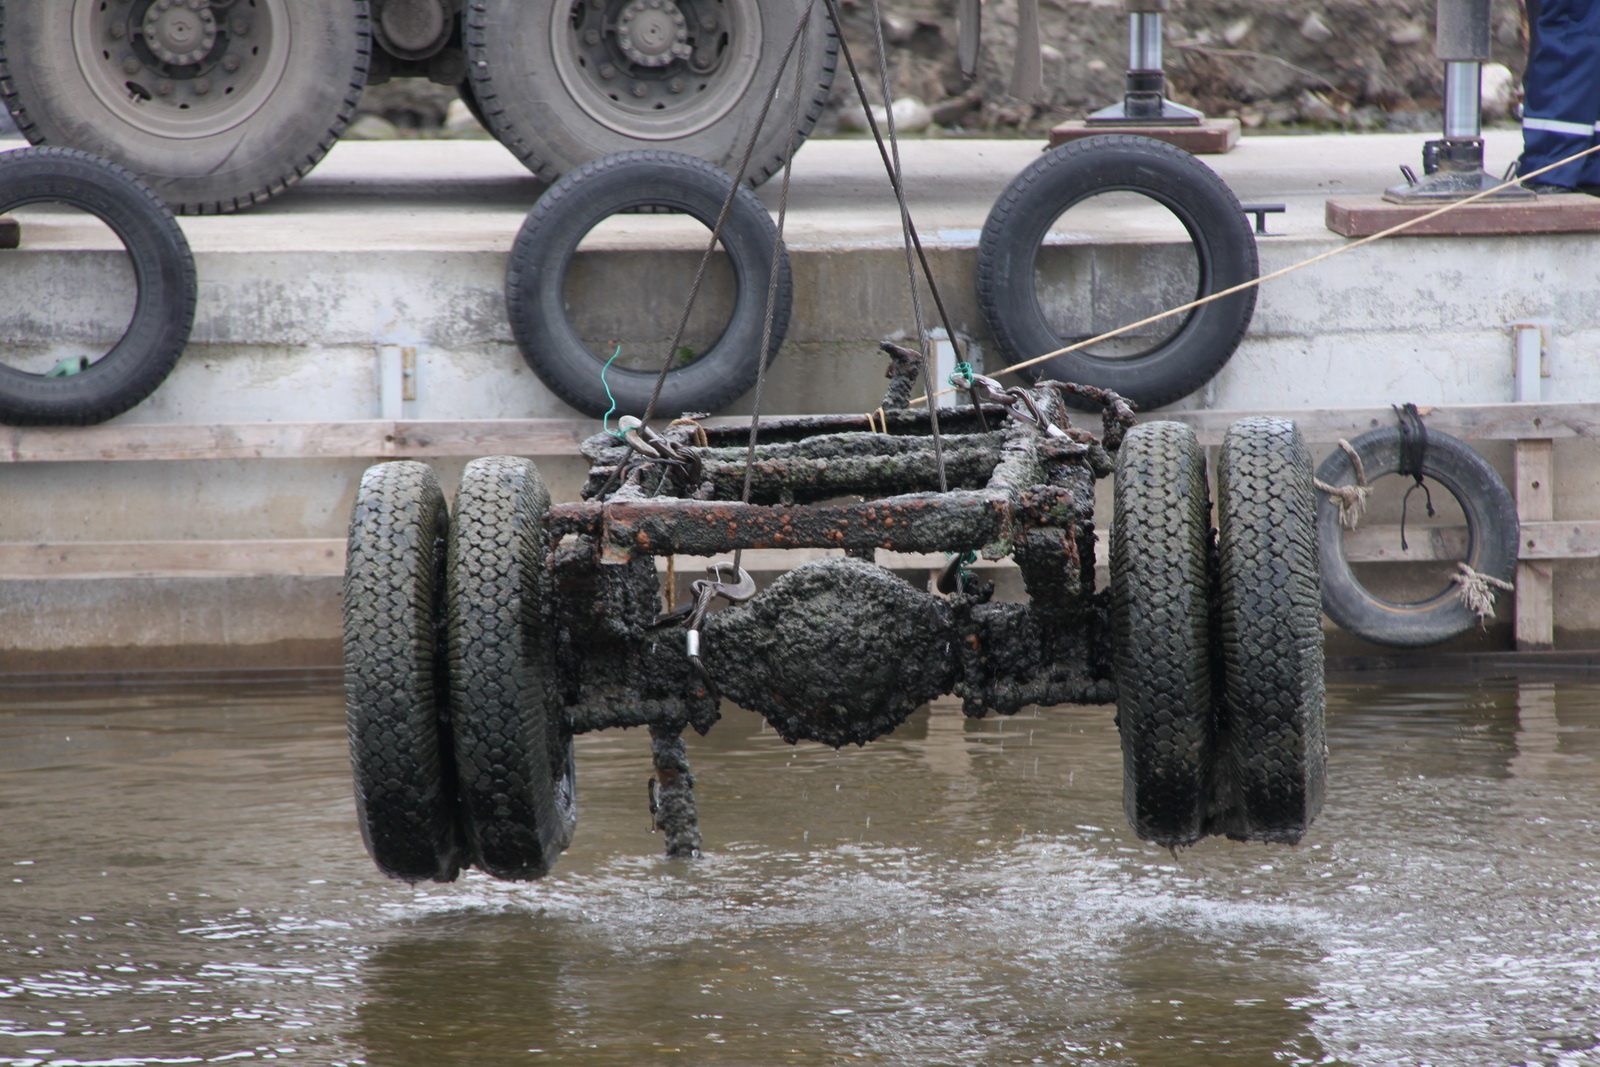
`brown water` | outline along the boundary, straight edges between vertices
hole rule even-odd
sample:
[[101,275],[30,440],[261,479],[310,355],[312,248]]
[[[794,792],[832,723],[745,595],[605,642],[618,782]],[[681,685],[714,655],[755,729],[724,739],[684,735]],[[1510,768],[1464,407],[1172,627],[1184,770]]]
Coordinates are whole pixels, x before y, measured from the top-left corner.
[[951,707],[920,714],[890,738],[857,752],[788,746],[738,710],[692,746],[708,853],[700,862],[663,861],[645,806],[649,739],[640,731],[583,737],[579,745],[580,824],[576,843],[546,882],[507,886],[479,876],[416,890],[382,880],[364,857],[351,813],[339,688],[334,683],[7,688],[0,700],[0,1064],[127,1065],[212,1062],[407,1065],[476,1064],[1600,1064],[1600,685],[1507,683],[1454,684],[1405,679],[1331,686],[1328,810],[1295,850],[1210,841],[1175,857],[1130,837],[1120,811],[1120,768],[1109,708],[1073,708],[969,724]]

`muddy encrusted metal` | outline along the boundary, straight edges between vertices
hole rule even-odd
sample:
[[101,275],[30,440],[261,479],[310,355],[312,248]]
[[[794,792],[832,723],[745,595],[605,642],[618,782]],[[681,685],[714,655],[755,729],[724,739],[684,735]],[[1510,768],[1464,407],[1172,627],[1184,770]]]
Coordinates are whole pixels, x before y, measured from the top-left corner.
[[[1142,836],[1176,847],[1208,834],[1296,840],[1320,803],[1321,694],[1291,693],[1253,740],[1229,725],[1221,619],[1213,621],[1214,587],[1227,556],[1211,538],[1209,499],[1187,501],[1191,530],[1145,542],[1202,581],[1194,602],[1176,600],[1159,568],[1114,561],[1113,591],[1095,590],[1094,480],[1119,472],[1119,494],[1139,499],[1127,521],[1159,527],[1176,496],[1205,492],[1203,453],[1165,431],[1154,442],[1159,461],[1199,462],[1200,482],[1165,468],[1123,476],[1129,450],[1146,459],[1152,448],[1116,394],[1058,382],[1011,390],[972,373],[958,380],[973,403],[933,415],[907,406],[914,365],[899,352],[885,406],[872,414],[763,420],[754,445],[749,431],[680,420],[658,432],[633,420],[582,445],[592,467],[581,501],[551,505],[530,463],[499,456],[469,464],[447,532],[440,533],[443,499],[422,464],[392,463],[368,471],[352,524],[346,598],[346,649],[353,760],[364,836],[379,867],[398,878],[447,880],[470,864],[504,877],[540,877],[572,835],[572,735],[611,727],[648,726],[656,762],[649,800],[670,855],[693,854],[701,845],[683,731],[710,729],[727,701],[762,715],[786,741],[858,746],[887,734],[931,699],[955,692],[967,716],[1011,715],[1030,705],[1107,704],[1122,698],[1129,817]],[[840,549],[846,554],[798,565],[758,592],[738,554],[756,549]],[[926,589],[876,564],[877,551],[949,554],[943,574]],[[1002,603],[968,565],[977,558],[1015,560],[1028,601]],[[716,560],[681,607],[664,591],[657,558]],[[1297,615],[1292,642],[1314,647],[1317,687],[1322,669],[1312,542],[1309,625]],[[1071,425],[1062,393],[1103,405],[1102,436]],[[1262,811],[1247,810],[1245,780],[1277,789]],[[1150,634],[1175,627],[1196,632],[1173,649]],[[1252,771],[1243,745],[1270,752],[1270,771]],[[1269,477],[1294,489],[1297,470],[1276,470]],[[1289,608],[1304,616],[1305,589],[1295,589]],[[1305,576],[1298,558],[1283,573]]]

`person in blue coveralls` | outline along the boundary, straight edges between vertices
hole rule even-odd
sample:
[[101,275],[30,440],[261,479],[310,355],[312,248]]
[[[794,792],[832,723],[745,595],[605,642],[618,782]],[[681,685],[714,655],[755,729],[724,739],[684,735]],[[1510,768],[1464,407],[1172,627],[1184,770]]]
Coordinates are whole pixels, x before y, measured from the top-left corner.
[[[1600,0],[1526,0],[1530,38],[1530,55],[1524,78],[1523,133],[1524,146],[1517,173],[1525,175],[1598,143],[1600,132]],[[1523,183],[1538,193],[1582,192],[1600,196],[1600,151]]]

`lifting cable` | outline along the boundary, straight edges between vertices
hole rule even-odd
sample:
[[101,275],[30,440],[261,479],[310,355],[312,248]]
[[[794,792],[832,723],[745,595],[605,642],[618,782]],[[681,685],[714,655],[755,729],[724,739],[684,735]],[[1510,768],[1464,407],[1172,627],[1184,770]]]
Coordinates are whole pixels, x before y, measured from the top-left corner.
[[[1534,171],[1508,179],[1495,186],[1450,203],[1366,237],[1324,252],[1302,261],[1157,314],[995,371],[992,376],[1018,371],[1065,354],[1080,350],[1145,326],[1192,310],[1207,304],[1256,287],[1304,268],[1396,234],[1517,185],[1600,151],[1599,143]],[[929,393],[911,400],[912,405],[926,403],[930,398],[957,391],[953,389],[934,391],[930,388]]]

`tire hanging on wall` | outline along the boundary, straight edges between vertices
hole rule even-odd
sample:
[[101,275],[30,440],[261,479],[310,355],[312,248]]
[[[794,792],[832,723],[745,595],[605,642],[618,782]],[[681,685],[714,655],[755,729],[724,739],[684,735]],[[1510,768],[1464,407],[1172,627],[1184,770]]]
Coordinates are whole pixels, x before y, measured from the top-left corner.
[[102,422],[130,409],[150,395],[168,376],[187,343],[194,317],[197,290],[194,263],[185,236],[165,204],[130,171],[114,163],[73,149],[35,148],[0,154],[0,214],[31,204],[63,204],[94,215],[110,227],[124,246],[138,287],[133,314],[124,334],[106,354],[69,374],[30,373],[0,363],[0,422],[10,425],[86,425]]
[[1213,759],[1213,724],[1208,557],[1211,545],[1210,504],[1204,453],[1189,426],[1174,422],[1152,422],[1133,427],[1122,443],[1116,459],[1111,556],[1111,627],[1118,696],[1117,712],[1124,767],[1124,810],[1137,836],[1170,848],[1192,844],[1203,836]]
[[[1323,609],[1341,627],[1376,644],[1399,648],[1424,648],[1461,635],[1480,623],[1479,616],[1460,600],[1453,586],[1418,602],[1390,601],[1371,592],[1357,578],[1346,555],[1338,508],[1326,493],[1319,493],[1317,520]],[[1468,548],[1463,562],[1475,572],[1507,583],[1514,580],[1520,531],[1514,499],[1494,469],[1465,443],[1447,434],[1429,430],[1421,472],[1441,485],[1458,501],[1467,522]],[[1368,482],[1401,471],[1402,431],[1387,427],[1370,431],[1348,442],[1360,459]],[[1359,484],[1353,460],[1341,449],[1333,451],[1317,469],[1316,479],[1335,488]]]
[[445,622],[444,571],[448,518],[445,500],[431,467],[410,460],[369,467],[360,483],[350,525],[343,596],[345,681],[349,738],[358,822],[368,851],[385,875],[410,882],[454,880],[464,862],[455,806],[455,774],[448,723],[448,687],[442,637]]
[[1221,681],[1218,711],[1218,773],[1211,832],[1247,839],[1296,844],[1320,810],[1324,793],[1325,758],[1323,646],[1318,578],[1316,512],[1309,450],[1292,420],[1256,416],[1236,422],[1225,436],[1218,460],[1217,497],[1219,582],[1217,599]]
[[[1198,299],[1257,278],[1258,264],[1254,236],[1236,196],[1216,174],[1185,151],[1146,137],[1103,134],[1069,142],[1039,156],[1006,187],[991,210],[980,237],[977,270],[977,299],[1006,364],[1018,363],[1066,346],[1072,341],[1057,334],[1046,319],[1035,285],[1036,257],[1053,222],[1070,207],[1096,194],[1123,191],[1139,193],[1165,206],[1180,221],[1193,243],[1199,270]],[[1222,368],[1242,340],[1252,317],[1256,296],[1252,287],[1189,311],[1171,336],[1140,354],[1119,359],[1084,349],[1064,354],[1025,370],[1033,378],[1047,377],[1112,389],[1145,410],[1168,404],[1200,388]],[[1064,395],[1065,402],[1092,411],[1090,402]]]
[[[530,213],[511,248],[505,293],[513,332],[528,364],[547,386],[570,405],[593,417],[604,416],[615,398],[615,414],[644,415],[658,372],[612,367],[601,381],[604,362],[587,347],[569,319],[563,291],[568,270],[581,239],[605,218],[633,209],[662,208],[689,215],[713,229],[734,179],[701,159],[668,152],[644,150],[621,153],[585,164],[548,189]],[[688,364],[667,372],[656,414],[671,417],[687,411],[716,412],[746,392],[757,381],[763,352],[769,361],[777,354],[787,329],[793,293],[787,253],[780,251],[774,316],[770,336],[762,337],[774,246],[780,241],[768,211],[748,188],[739,188],[720,237],[736,282],[735,304],[727,326],[711,348]]]
[[548,563],[551,543],[543,521],[551,500],[534,464],[524,459],[495,455],[470,462],[463,473],[451,522],[447,574],[452,725],[463,815],[473,863],[497,879],[528,880],[543,877],[572,839],[576,821],[573,748],[556,685],[554,597]]

